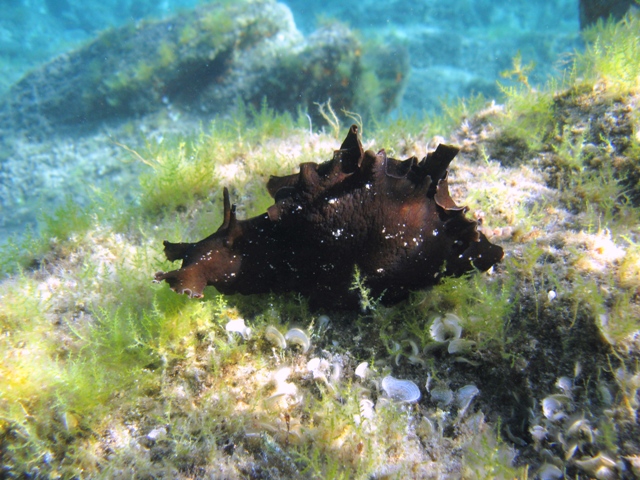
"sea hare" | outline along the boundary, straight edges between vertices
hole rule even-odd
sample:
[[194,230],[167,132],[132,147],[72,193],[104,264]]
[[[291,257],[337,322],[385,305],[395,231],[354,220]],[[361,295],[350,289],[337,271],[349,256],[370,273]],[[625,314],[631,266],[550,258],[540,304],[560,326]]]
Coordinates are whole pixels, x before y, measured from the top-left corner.
[[402,161],[387,157],[385,151],[364,151],[358,137],[358,129],[354,124],[333,159],[320,164],[302,163],[298,174],[270,178],[266,187],[276,202],[264,214],[245,220],[237,220],[227,189],[224,189],[224,221],[215,233],[197,243],[164,243],[165,256],[171,261],[182,259],[181,269],[155,274],[155,281],[166,280],[174,291],[201,298],[205,286],[211,285],[224,294],[245,294],[297,292],[309,297],[313,306],[329,308],[349,308],[358,306],[358,293],[351,288],[356,268],[373,298],[381,298],[385,304],[392,304],[406,298],[410,291],[433,286],[444,276],[459,276],[475,269],[486,271],[503,257],[503,249],[491,243],[477,228],[477,222],[464,216],[468,208],[456,205],[449,193],[447,179],[449,165],[459,150],[455,147],[442,144],[420,161],[415,157]]

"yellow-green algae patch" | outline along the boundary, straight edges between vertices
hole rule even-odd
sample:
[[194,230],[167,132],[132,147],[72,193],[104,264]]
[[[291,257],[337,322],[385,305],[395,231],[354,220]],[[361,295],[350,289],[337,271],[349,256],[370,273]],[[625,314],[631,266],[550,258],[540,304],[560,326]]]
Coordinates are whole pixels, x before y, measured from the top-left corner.
[[[324,160],[337,143],[330,135],[310,131],[305,118],[275,115],[267,107],[212,124],[194,137],[156,143],[131,155],[148,165],[134,205],[100,193],[88,208],[65,207],[49,218],[38,237],[5,249],[20,252],[19,262],[2,261],[7,274],[0,285],[0,441],[4,476],[81,477],[264,478],[440,478],[446,475],[468,478],[521,478],[556,469],[571,476],[594,475],[589,465],[599,462],[609,475],[636,475],[640,449],[637,422],[640,389],[638,207],[621,170],[607,171],[605,152],[616,160],[611,167],[631,168],[638,143],[636,118],[621,115],[637,100],[637,85],[607,64],[576,76],[556,91],[511,90],[504,107],[473,100],[448,110],[457,120],[451,132],[449,119],[400,120],[373,127],[365,125],[365,148],[395,150],[395,156],[424,155],[438,134],[462,146],[462,157],[449,176],[452,196],[483,221],[483,231],[507,250],[506,259],[489,274],[450,279],[396,307],[387,309],[370,297],[357,273],[353,282],[367,308],[359,314],[308,311],[306,299],[288,296],[222,297],[209,288],[203,301],[192,301],[150,281],[153,272],[168,267],[160,252],[162,238],[199,238],[220,223],[219,189],[230,186],[245,216],[261,213],[270,203],[263,186],[266,175],[292,173],[299,162]],[[602,143],[589,141],[590,131],[556,127],[569,117],[577,125],[592,105],[605,116],[620,114],[632,131],[625,146],[618,131],[602,128]],[[413,381],[422,390],[420,402],[403,405],[385,397],[379,381],[388,375]],[[629,17],[623,24],[606,26],[584,55],[615,51],[610,38],[637,36],[638,20]],[[309,350],[276,347],[263,336],[268,326],[285,332],[294,326],[307,332],[311,342]],[[431,324],[448,313],[461,326],[458,346],[433,339]],[[227,322],[242,318],[252,331],[247,338],[226,330]],[[589,435],[574,446],[568,443],[577,421]],[[467,407],[459,397],[468,385],[480,390]],[[602,178],[614,194],[598,195],[593,185]],[[579,56],[575,71],[600,63]],[[364,378],[354,373],[363,361],[370,365]]]

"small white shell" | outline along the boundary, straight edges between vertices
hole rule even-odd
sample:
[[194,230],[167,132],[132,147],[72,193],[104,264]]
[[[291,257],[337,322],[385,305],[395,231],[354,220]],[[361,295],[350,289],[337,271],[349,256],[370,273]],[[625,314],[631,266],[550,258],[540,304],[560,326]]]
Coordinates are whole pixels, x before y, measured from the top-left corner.
[[359,404],[360,408],[360,413],[363,418],[368,420],[372,420],[375,415],[374,407],[374,403],[370,400],[365,398],[365,399],[360,400]]
[[579,460],[575,460],[575,464],[582,470],[594,477],[600,479],[612,479],[617,478],[616,471],[616,462],[601,452],[594,457],[584,457]]
[[317,324],[319,329],[324,329],[328,328],[330,322],[330,318],[326,315],[321,315],[317,320]]
[[275,398],[278,396],[295,396],[297,393],[297,387],[295,384],[288,382],[277,383],[276,391],[268,398]]
[[314,357],[308,361],[306,366],[308,371],[313,372],[319,370],[320,365],[322,360],[318,357]]
[[432,420],[425,416],[424,415],[416,426],[416,433],[422,438],[429,438],[436,434],[437,429]]
[[448,354],[462,354],[470,352],[475,346],[476,342],[469,340],[459,338],[450,341],[448,347]]
[[555,385],[558,388],[565,394],[569,396],[571,395],[571,391],[573,388],[573,382],[571,378],[565,376],[558,378]]
[[574,366],[574,378],[578,378],[581,375],[582,371],[582,366],[580,362],[578,361],[577,361]]
[[630,464],[632,473],[637,477],[640,478],[640,455],[631,455],[630,456],[626,456],[622,457],[625,458]]
[[339,382],[341,378],[342,372],[342,366],[339,362],[335,361],[331,364],[332,366],[332,370],[330,378],[330,382],[335,384]]
[[479,366],[481,363],[477,361],[473,361],[461,356],[459,357],[454,357],[452,361],[460,363],[465,363],[475,367]]
[[286,381],[292,372],[292,368],[288,367],[283,367],[273,373],[272,378],[276,385],[276,389],[271,396],[267,398],[267,400],[271,406],[275,405],[282,400],[286,399],[288,397],[295,397],[297,394],[297,386],[294,384]]
[[461,417],[465,414],[474,397],[480,392],[478,388],[475,385],[471,384],[461,387],[456,393],[456,402],[459,408],[458,416]]
[[419,356],[420,354],[420,349],[417,344],[414,340],[403,340],[403,344],[407,344],[411,347],[412,355],[415,356]]
[[356,367],[355,371],[355,375],[359,377],[363,380],[366,378],[368,371],[368,362],[362,362]]
[[531,435],[536,441],[541,442],[547,437],[548,433],[547,429],[543,426],[539,425],[535,425],[529,429],[529,431]]
[[561,479],[564,475],[562,471],[558,467],[554,465],[549,463],[544,463],[539,469],[537,473],[537,477],[541,480],[554,480]]
[[226,325],[225,328],[227,332],[234,332],[238,333],[246,340],[250,338],[251,334],[251,329],[245,325],[245,322],[243,318],[239,318],[234,320],[230,320]]
[[311,341],[305,332],[298,328],[292,328],[286,333],[284,337],[286,341],[290,343],[300,345],[302,348],[302,353],[306,353],[309,349],[311,345]]
[[307,362],[307,370],[313,373],[313,379],[319,379],[327,381],[326,375],[329,370],[330,366],[329,362],[325,359],[321,359],[316,356]]
[[583,417],[579,417],[571,420],[569,426],[564,437],[561,437],[561,441],[564,449],[565,449],[565,458],[570,459],[578,449],[587,444],[593,443],[594,435],[589,421]]
[[280,409],[287,408],[294,404],[296,404],[302,399],[298,395],[298,390],[295,384],[288,382],[283,382],[276,385],[276,389],[273,394],[265,399],[269,409],[277,408]]
[[155,428],[149,432],[146,436],[148,440],[154,441],[158,441],[156,440],[162,439],[167,436],[167,431],[165,427],[158,427],[160,428]]
[[583,443],[593,443],[593,432],[590,423],[587,419],[580,417],[571,423],[568,428],[566,433],[568,438],[572,439],[576,439]]
[[453,400],[454,396],[453,391],[445,387],[441,386],[437,386],[431,389],[431,399],[440,405],[443,406],[449,405]]
[[559,394],[555,395],[549,395],[542,400],[542,407],[545,417],[553,421],[558,421],[563,419],[567,416],[564,410],[566,406],[570,405],[571,400],[568,396]]
[[596,387],[600,397],[604,404],[608,406],[612,405],[614,401],[614,397],[609,388],[608,385],[603,382],[599,382]]
[[447,313],[444,318],[439,316],[435,318],[430,328],[430,333],[433,339],[439,342],[445,342],[457,339],[461,337],[462,329],[460,325],[460,320],[455,314]]
[[427,362],[422,358],[418,356],[412,355],[410,355],[407,359],[411,364],[416,365],[422,365],[420,366],[425,367],[427,366]]
[[281,334],[279,330],[274,327],[270,325],[265,329],[264,336],[268,341],[277,347],[282,349],[286,348],[286,342],[285,337]]
[[418,401],[421,395],[419,387],[413,382],[409,380],[403,380],[397,379],[391,376],[387,376],[382,379],[381,386],[387,395],[392,399],[396,401],[408,403],[414,403]]
[[283,367],[273,373],[272,377],[276,384],[280,384],[286,382],[286,381],[291,374],[292,372],[292,368],[288,367]]

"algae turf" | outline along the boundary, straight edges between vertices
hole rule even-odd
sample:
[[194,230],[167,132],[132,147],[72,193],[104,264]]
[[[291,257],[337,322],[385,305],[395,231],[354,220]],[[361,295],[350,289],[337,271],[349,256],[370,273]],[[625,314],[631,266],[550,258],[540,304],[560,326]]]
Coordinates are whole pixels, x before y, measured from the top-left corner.
[[[293,296],[222,296],[208,288],[204,300],[191,300],[151,281],[152,272],[169,267],[160,253],[164,238],[198,238],[219,225],[219,189],[227,184],[237,189],[244,216],[263,211],[268,202],[262,186],[265,175],[288,173],[303,160],[318,161],[339,144],[330,134],[309,131],[306,117],[281,116],[267,108],[239,110],[234,118],[205,127],[201,135],[157,142],[136,151],[146,171],[134,203],[103,194],[79,210],[70,205],[51,215],[39,238],[16,245],[26,261],[6,267],[0,289],[0,446],[4,477],[111,478],[119,476],[189,478],[223,477],[324,478],[418,477],[513,478],[563,474],[573,477],[638,475],[640,386],[639,354],[640,274],[636,203],[625,182],[636,147],[637,119],[624,108],[636,100],[637,88],[625,82],[612,96],[596,70],[592,76],[580,74],[551,91],[512,90],[504,106],[470,101],[448,111],[459,119],[447,141],[462,145],[462,157],[448,175],[452,196],[482,222],[483,232],[505,248],[506,259],[489,274],[450,279],[396,307],[386,308],[370,295],[360,275],[352,282],[365,308],[360,314],[313,313],[304,298]],[[379,125],[364,124],[366,148],[392,147],[403,155],[424,156],[433,135],[445,135],[450,119],[431,119],[418,122],[403,119]],[[414,381],[423,395],[417,403],[399,404],[386,397],[379,385],[386,375]],[[273,345],[266,331],[301,328],[312,342],[306,354],[298,345]],[[434,339],[435,323],[444,317],[458,325],[460,338]],[[609,29],[637,29],[636,19],[601,28],[601,48],[611,52]],[[252,330],[245,336],[226,329],[227,323],[241,319]],[[462,394],[470,385],[480,391],[467,405]],[[593,186],[605,177],[606,196]],[[347,121],[337,115],[338,128]]]

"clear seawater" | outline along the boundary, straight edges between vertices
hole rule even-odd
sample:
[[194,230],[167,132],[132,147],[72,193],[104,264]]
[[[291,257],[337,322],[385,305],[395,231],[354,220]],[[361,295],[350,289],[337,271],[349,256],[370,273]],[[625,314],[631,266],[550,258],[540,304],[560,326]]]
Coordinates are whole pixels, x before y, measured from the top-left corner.
[[[551,0],[543,2],[524,0],[409,0],[345,2],[341,0],[290,0],[286,3],[291,10],[298,29],[307,36],[328,20],[339,20],[357,32],[364,41],[392,41],[403,46],[409,54],[410,72],[400,101],[390,115],[423,114],[439,110],[441,102],[480,93],[486,97],[500,99],[500,92],[496,82],[503,81],[499,73],[511,68],[513,59],[519,52],[524,64],[536,64],[530,75],[530,82],[544,82],[549,76],[562,76],[563,58],[572,51],[580,48],[577,0]],[[7,95],[11,87],[24,76],[57,56],[82,47],[107,29],[140,23],[147,19],[163,18],[203,3],[191,0],[0,0],[0,97]],[[28,228],[36,228],[39,216],[50,211],[67,197],[82,203],[87,193],[77,192],[67,181],[68,173],[80,170],[85,188],[98,183],[96,175],[109,176],[111,188],[118,188],[118,182],[131,182],[136,172],[127,172],[126,164],[112,171],[108,164],[101,169],[78,167],[73,162],[92,157],[90,147],[74,138],[48,147],[46,130],[38,139],[27,136],[19,139],[19,148],[15,149],[15,133],[6,129],[0,132],[0,244],[10,235],[19,235]],[[30,178],[37,175],[41,177],[31,185]],[[98,161],[102,152],[90,161]]]

